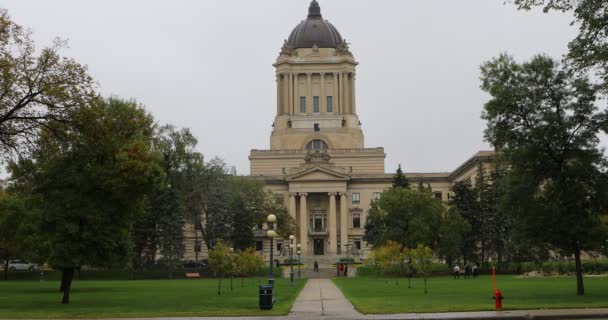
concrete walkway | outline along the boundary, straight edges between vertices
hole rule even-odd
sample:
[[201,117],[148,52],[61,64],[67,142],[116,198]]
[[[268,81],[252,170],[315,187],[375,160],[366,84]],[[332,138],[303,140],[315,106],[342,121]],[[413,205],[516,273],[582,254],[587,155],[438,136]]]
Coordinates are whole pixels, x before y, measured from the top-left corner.
[[323,318],[332,319],[361,319],[365,317],[356,311],[352,304],[346,299],[342,293],[330,279],[309,279],[307,283],[293,305],[290,313],[288,319],[319,319]]

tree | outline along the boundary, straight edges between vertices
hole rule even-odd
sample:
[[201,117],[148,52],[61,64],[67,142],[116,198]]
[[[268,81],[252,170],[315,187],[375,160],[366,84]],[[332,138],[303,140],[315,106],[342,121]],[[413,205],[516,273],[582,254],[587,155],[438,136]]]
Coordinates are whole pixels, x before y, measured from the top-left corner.
[[392,187],[395,188],[410,188],[410,184],[407,178],[403,172],[401,166],[401,164],[399,164],[398,169],[397,167],[396,173],[393,179],[393,183]]
[[228,274],[233,274],[235,270],[235,260],[232,248],[230,248],[223,240],[218,240],[216,244],[209,252],[209,265],[211,269],[215,274],[218,279],[218,295],[221,295],[221,285],[222,277]]
[[260,271],[264,266],[265,263],[262,256],[257,254],[254,248],[249,248],[245,250],[240,250],[236,252],[235,261],[235,272],[242,277],[242,287],[244,287],[244,278],[248,275],[254,275]]
[[415,249],[412,249],[410,254],[411,254],[415,268],[423,275],[424,283],[424,293],[427,294],[427,280],[429,273],[430,275],[433,253],[430,247],[422,245],[423,244],[418,244]]
[[483,226],[483,220],[481,215],[481,211],[479,203],[470,181],[466,180],[456,182],[451,188],[453,195],[450,200],[450,206],[452,210],[456,210],[461,217],[470,225],[470,231],[464,234],[462,246],[462,254],[465,260],[478,260],[477,253],[478,244],[480,239],[481,230]]
[[61,290],[63,294],[62,304],[69,303],[70,293],[74,270],[84,265],[109,267],[114,266],[123,266],[130,255],[131,243],[129,233],[137,215],[143,213],[146,196],[155,189],[163,175],[157,156],[149,150],[152,133],[152,117],[140,106],[133,102],[114,99],[97,101],[89,107],[81,108],[74,113],[69,128],[60,122],[54,123],[65,139],[56,139],[52,133],[43,130],[32,159],[22,160],[9,166],[17,185],[31,182],[32,195],[40,199],[41,221],[41,233],[49,242],[49,263],[62,271]]
[[521,9],[529,10],[535,6],[543,6],[545,13],[554,10],[565,12],[571,11],[576,19],[573,23],[579,26],[579,34],[569,44],[569,52],[567,56],[573,67],[580,71],[595,70],[603,81],[604,90],[608,90],[607,83],[608,85],[608,16],[606,13],[608,10],[608,3],[603,0],[515,0],[515,4]]
[[438,253],[445,258],[448,265],[452,265],[453,261],[459,259],[463,254],[462,246],[464,242],[464,238],[471,230],[470,224],[463,218],[461,216],[456,208],[449,208],[443,216],[439,232]]
[[374,246],[383,244],[390,240],[397,242],[403,246],[411,248],[417,244],[422,243],[434,247],[439,235],[439,230],[444,210],[443,205],[425,192],[420,192],[408,189],[400,188],[396,188],[385,191],[377,202],[373,204],[368,213],[368,221],[371,226],[366,226],[366,241],[371,242]]
[[78,108],[89,105],[96,97],[93,88],[94,81],[87,73],[87,69],[73,60],[60,56],[60,51],[66,47],[66,42],[56,38],[52,46],[37,50],[31,37],[31,33],[12,21],[6,10],[0,8],[0,154],[4,161],[12,154],[24,156],[26,151],[35,145],[39,130],[43,128],[56,134],[60,133],[51,122],[69,122],[71,113]]
[[594,250],[605,240],[606,226],[600,218],[607,213],[608,191],[607,162],[598,145],[600,130],[605,129],[608,116],[606,109],[600,112],[596,106],[597,88],[586,77],[567,71],[549,57],[536,55],[530,62],[519,64],[509,56],[504,54],[482,65],[481,70],[482,89],[491,95],[491,99],[486,103],[483,118],[488,121],[485,137],[496,149],[499,155],[508,165],[509,169],[501,180],[505,193],[501,198],[502,205],[526,226],[528,236],[550,245],[574,256],[577,276],[577,295],[584,295],[584,289],[580,254],[582,250]]

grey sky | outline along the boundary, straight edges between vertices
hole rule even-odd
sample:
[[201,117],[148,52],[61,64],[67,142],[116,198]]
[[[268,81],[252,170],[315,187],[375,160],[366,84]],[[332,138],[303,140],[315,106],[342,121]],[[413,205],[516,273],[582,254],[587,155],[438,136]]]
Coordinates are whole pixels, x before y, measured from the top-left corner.
[[[5,7],[16,22],[33,30],[38,46],[49,44],[55,36],[67,38],[71,47],[63,53],[89,66],[90,72],[98,80],[102,94],[136,99],[147,106],[159,122],[190,128],[199,139],[199,149],[207,158],[218,156],[237,168],[241,175],[249,172],[248,154],[250,149],[267,149],[275,110],[276,98],[273,63],[285,38],[298,23],[306,17],[309,0],[136,1],[130,0],[55,0],[51,1],[15,0],[0,0],[0,7]],[[527,59],[540,52],[559,57],[567,51],[567,42],[575,36],[577,30],[570,26],[571,16],[556,13],[520,12],[502,0],[319,0],[324,18],[330,20],[348,41],[359,64],[357,76],[357,105],[368,147],[383,146],[387,154],[386,171],[392,173],[398,163],[402,163],[407,171],[450,171],[479,150],[489,148],[482,137],[485,124],[479,117],[487,97],[479,88],[479,64],[506,50],[518,59]]]

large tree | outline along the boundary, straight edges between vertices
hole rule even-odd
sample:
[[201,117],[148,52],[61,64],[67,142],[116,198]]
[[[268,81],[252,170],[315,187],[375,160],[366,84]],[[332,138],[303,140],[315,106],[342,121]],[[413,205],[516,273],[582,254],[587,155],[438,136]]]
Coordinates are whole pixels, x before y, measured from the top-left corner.
[[597,110],[597,88],[584,76],[564,70],[557,62],[546,56],[537,56],[527,63],[518,63],[510,56],[504,54],[483,64],[481,68],[482,89],[492,97],[485,105],[483,117],[488,122],[485,137],[496,149],[500,157],[507,163],[509,169],[500,180],[504,185],[503,208],[511,212],[527,226],[528,236],[549,244],[573,256],[575,260],[577,279],[577,295],[584,295],[581,259],[581,250],[597,250],[599,241],[605,241],[606,227],[600,217],[606,214],[608,190],[607,164],[603,152],[599,148],[599,133],[606,125],[608,114],[605,110]]
[[35,145],[39,130],[43,128],[56,134],[61,132],[51,122],[69,122],[71,112],[80,107],[89,105],[95,97],[93,80],[87,73],[86,68],[73,60],[60,56],[60,51],[66,47],[66,42],[56,38],[51,46],[37,50],[29,32],[11,20],[6,10],[0,8],[0,156],[5,160],[12,155],[21,155]]
[[130,254],[131,243],[129,235],[136,216],[144,211],[145,198],[156,186],[163,176],[158,157],[150,151],[153,120],[137,103],[115,99],[97,101],[88,107],[82,108],[74,113],[69,127],[56,123],[64,138],[59,140],[44,130],[31,160],[23,160],[10,166],[12,172],[31,171],[26,174],[15,175],[27,181],[32,176],[32,194],[41,199],[41,232],[49,241],[49,263],[62,271],[61,290],[63,294],[62,304],[69,303],[70,293],[74,270],[84,265],[108,267],[124,266]]

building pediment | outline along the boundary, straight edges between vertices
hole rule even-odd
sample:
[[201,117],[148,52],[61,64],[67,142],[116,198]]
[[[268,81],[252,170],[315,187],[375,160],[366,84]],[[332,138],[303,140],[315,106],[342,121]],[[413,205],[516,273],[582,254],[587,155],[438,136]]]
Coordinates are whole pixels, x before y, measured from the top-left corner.
[[302,181],[350,181],[350,176],[344,174],[330,169],[318,166],[314,167],[305,169],[305,170],[286,176],[285,180],[289,182]]

